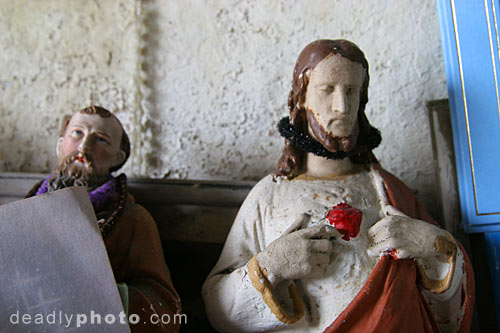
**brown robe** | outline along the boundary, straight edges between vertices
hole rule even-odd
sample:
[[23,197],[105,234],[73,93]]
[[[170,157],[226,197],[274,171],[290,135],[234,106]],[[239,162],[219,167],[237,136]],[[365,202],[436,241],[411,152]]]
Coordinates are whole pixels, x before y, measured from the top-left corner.
[[[396,260],[389,256],[384,256],[377,264],[362,289],[350,304],[341,314],[324,332],[440,332],[439,327],[426,300],[419,289],[417,282],[418,275],[415,261],[411,259]],[[410,217],[428,222],[437,225],[428,214],[409,188],[397,178],[377,165],[374,165],[384,180],[385,188],[390,204]],[[463,247],[459,244],[464,256],[466,282],[466,288],[462,290],[462,302],[465,312],[458,332],[469,332],[471,324],[474,299],[474,278],[471,264]]]
[[[154,220],[145,208],[135,202],[133,198],[129,193],[122,208],[117,198],[126,193],[117,193],[110,204],[96,212],[97,219],[107,218],[119,211],[121,216],[114,222],[111,228],[104,237],[104,241],[116,282],[127,284],[129,294],[128,313],[129,319],[131,314],[136,314],[140,316],[140,322],[136,325],[130,325],[132,332],[178,332],[180,327],[180,317],[174,317],[175,313],[181,315],[181,304],[179,296],[173,287],[168,269],[165,262],[158,230]],[[165,322],[170,319],[168,324],[154,324],[149,320],[154,313],[153,321],[157,321],[163,316]],[[27,197],[34,195],[41,183],[40,182],[28,193]]]

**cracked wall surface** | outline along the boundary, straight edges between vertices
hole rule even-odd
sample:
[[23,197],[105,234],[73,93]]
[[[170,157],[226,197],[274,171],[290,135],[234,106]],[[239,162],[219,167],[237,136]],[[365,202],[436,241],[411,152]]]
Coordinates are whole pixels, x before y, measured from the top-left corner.
[[133,141],[132,157],[124,171],[136,176],[227,180],[257,180],[274,169],[283,145],[275,127],[279,119],[288,114],[286,105],[295,58],[306,44],[317,38],[345,38],[354,41],[365,53],[370,65],[369,101],[366,112],[372,124],[382,131],[383,143],[374,151],[383,166],[394,173],[415,190],[428,207],[435,201],[433,162],[425,101],[447,97],[435,1],[387,0],[358,1],[342,0],[301,0],[135,1],[62,1],[54,0],[24,1],[0,0],[0,39],[4,50],[0,56],[1,121],[0,128],[0,171],[47,172],[53,167],[58,123],[65,113],[95,102],[115,112],[125,125]]
[[47,172],[55,165],[55,147],[61,120],[64,116],[91,104],[98,103],[117,113],[126,125],[132,137],[137,137],[134,128],[137,115],[137,88],[134,80],[136,76],[138,40],[136,4],[131,1],[58,1],[0,0],[0,43],[2,50],[0,57],[0,87],[1,91],[0,108],[0,171]]

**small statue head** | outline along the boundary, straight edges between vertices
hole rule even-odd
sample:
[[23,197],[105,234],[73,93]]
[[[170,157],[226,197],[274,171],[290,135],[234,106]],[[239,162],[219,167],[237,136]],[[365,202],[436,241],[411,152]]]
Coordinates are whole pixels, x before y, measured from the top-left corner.
[[116,116],[104,108],[97,106],[90,106],[70,116],[66,116],[63,121],[57,145],[58,164],[56,168],[56,173],[50,187],[65,187],[75,185],[85,185],[91,188],[98,186],[108,179],[111,173],[121,168],[130,155],[130,141],[122,125]]
[[[321,39],[308,44],[299,55],[294,69],[292,86],[288,99],[288,106],[290,113],[290,123],[300,132],[307,133],[316,140],[327,150],[331,152],[347,152],[354,163],[367,163],[375,160],[371,150],[367,150],[365,146],[366,141],[372,129],[367,119],[364,111],[368,100],[368,88],[369,82],[368,63],[362,51],[352,42],[345,40],[329,40]],[[297,175],[303,167],[305,156],[305,152],[286,139],[283,153],[278,164],[278,174],[291,178]]]

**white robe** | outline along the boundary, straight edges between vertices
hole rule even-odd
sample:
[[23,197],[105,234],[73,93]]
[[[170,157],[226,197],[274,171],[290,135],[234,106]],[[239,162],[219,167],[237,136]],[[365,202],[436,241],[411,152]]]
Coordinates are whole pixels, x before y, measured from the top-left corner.
[[[244,202],[234,222],[219,260],[204,284],[202,292],[208,316],[213,326],[220,331],[264,331],[277,330],[303,332],[313,332],[322,331],[337,318],[359,292],[378,261],[379,257],[371,257],[366,254],[368,243],[367,229],[385,216],[385,208],[388,202],[384,189],[383,181],[377,171],[373,169],[335,180],[309,180],[295,179],[290,181],[279,177],[276,182],[271,175],[266,176],[253,188]],[[295,230],[290,230],[290,226],[302,220],[299,229],[327,222],[324,218],[326,214],[333,206],[343,202],[362,211],[363,218],[359,235],[349,241],[338,239],[333,240],[333,255],[323,277],[298,280],[294,281],[306,306],[306,315],[296,324],[288,325],[279,321],[264,302],[261,293],[254,288],[248,274],[248,261],[256,254],[262,251],[272,242],[281,236]],[[286,291],[290,281],[284,281],[272,291],[285,305],[289,301]]]

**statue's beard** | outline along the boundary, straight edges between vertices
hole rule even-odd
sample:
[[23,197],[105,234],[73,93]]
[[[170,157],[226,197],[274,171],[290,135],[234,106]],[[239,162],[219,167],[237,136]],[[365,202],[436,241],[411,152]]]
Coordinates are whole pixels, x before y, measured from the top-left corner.
[[346,137],[341,137],[335,136],[325,130],[321,124],[315,118],[313,113],[310,109],[306,109],[306,115],[308,123],[315,137],[323,146],[327,150],[331,152],[348,152],[354,149],[356,145],[359,132],[359,126],[357,120],[355,123],[350,135]]
[[[379,130],[372,126],[368,125],[369,129],[365,135],[361,138],[356,137],[356,145],[353,150],[346,151],[340,150],[333,152],[325,148],[324,145],[307,133],[297,128],[290,123],[290,117],[284,117],[279,121],[278,126],[279,133],[286,139],[290,141],[295,147],[305,152],[311,153],[317,156],[332,160],[339,160],[364,153],[369,153],[379,145],[381,141],[381,135]],[[348,141],[340,139],[340,143]],[[359,131],[359,125],[356,125],[357,131]]]
[[[76,152],[76,153],[70,155],[60,161],[54,171],[51,178],[48,183],[48,192],[56,191],[63,188],[75,186],[84,186],[91,190],[99,186],[107,180],[108,176],[99,176],[94,173],[93,160],[89,154],[81,153]],[[77,159],[83,162],[81,163],[76,163]]]

